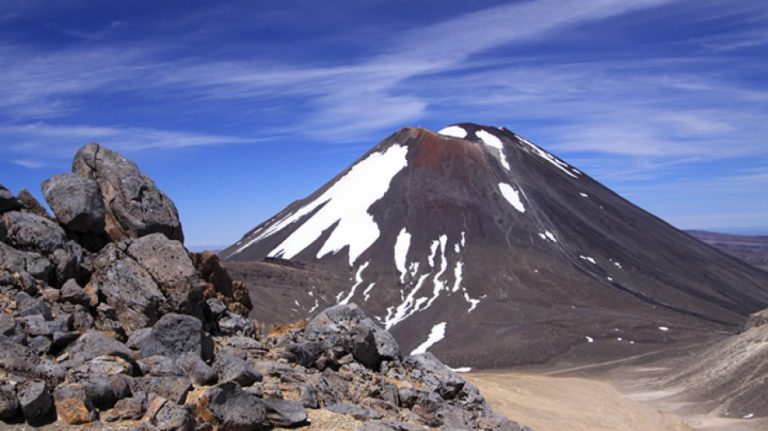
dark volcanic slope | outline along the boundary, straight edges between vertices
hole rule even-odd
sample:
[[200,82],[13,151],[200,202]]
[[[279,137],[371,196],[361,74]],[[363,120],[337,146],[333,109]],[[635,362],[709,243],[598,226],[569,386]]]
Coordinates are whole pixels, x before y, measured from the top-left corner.
[[[498,366],[544,361],[567,352],[583,359],[632,354],[664,343],[737,328],[749,313],[768,306],[768,274],[709,247],[621,198],[588,176],[506,129],[463,124],[436,132],[408,127],[388,137],[350,167],[309,197],[293,204],[246,235],[220,255],[230,261],[258,261],[270,256],[309,262],[326,272],[346,275],[335,285],[324,286],[327,302],[357,302],[397,336],[405,350],[427,348],[454,366]],[[295,292],[305,314],[314,306],[312,289]]]
[[750,236],[718,233],[692,230],[686,232],[696,238],[726,253],[764,270],[768,270],[768,236]]

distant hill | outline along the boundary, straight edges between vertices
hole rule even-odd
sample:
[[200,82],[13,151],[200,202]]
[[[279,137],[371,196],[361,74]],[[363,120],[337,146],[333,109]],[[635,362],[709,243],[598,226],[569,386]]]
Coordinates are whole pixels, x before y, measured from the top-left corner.
[[740,259],[752,265],[764,270],[768,270],[768,236],[750,236],[718,233],[705,231],[691,230],[686,232],[704,242],[724,252]]

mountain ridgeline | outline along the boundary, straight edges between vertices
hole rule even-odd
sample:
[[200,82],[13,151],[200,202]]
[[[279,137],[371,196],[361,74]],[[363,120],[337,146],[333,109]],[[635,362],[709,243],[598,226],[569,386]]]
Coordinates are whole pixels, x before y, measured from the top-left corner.
[[695,341],[715,333],[733,332],[742,326],[748,314],[768,307],[768,274],[714,249],[639,208],[564,161],[507,129],[463,123],[435,132],[419,128],[405,128],[389,136],[348,168],[308,197],[298,201],[244,235],[240,241],[220,253],[230,271],[245,279],[253,294],[282,305],[280,314],[256,306],[253,313],[277,323],[309,316],[327,305],[355,303],[395,335],[404,351],[421,352],[429,350],[454,367],[486,367],[547,362],[563,356],[585,360],[642,353],[667,343]]

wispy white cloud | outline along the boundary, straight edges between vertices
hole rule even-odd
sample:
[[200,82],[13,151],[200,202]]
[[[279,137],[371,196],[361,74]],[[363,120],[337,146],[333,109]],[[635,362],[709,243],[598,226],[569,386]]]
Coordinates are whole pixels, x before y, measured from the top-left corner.
[[[69,158],[81,146],[90,142],[103,143],[116,150],[128,153],[149,150],[167,150],[203,146],[233,144],[248,144],[260,142],[265,138],[250,138],[191,133],[167,130],[129,127],[96,127],[84,125],[54,125],[41,123],[18,126],[0,126],[0,141],[5,143],[0,149],[0,157],[7,159],[18,165],[30,168],[38,168],[46,165],[46,160]],[[50,145],[55,141],[56,145]]]

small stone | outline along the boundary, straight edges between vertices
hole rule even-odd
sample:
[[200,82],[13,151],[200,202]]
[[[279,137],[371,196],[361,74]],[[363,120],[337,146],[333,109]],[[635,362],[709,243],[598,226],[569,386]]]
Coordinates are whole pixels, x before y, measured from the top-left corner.
[[79,338],[80,333],[76,332],[53,332],[53,339],[52,350],[56,352],[63,350],[73,342]]
[[161,431],[193,431],[195,428],[195,422],[187,406],[175,404],[167,401],[157,412],[152,419],[152,423]]
[[59,385],[54,392],[54,396],[56,411],[60,420],[72,425],[78,425],[93,422],[96,418],[96,412],[91,400],[87,397],[85,389],[81,385],[72,383]]
[[256,331],[255,325],[251,321],[244,317],[233,313],[227,312],[224,316],[219,319],[218,324],[220,332],[225,335],[253,336]]
[[147,401],[146,396],[140,395],[122,399],[117,402],[112,410],[110,410],[110,415],[113,419],[111,420],[136,420],[141,418],[145,413],[147,406]]
[[297,401],[287,400],[275,398],[264,398],[262,401],[266,407],[266,413],[268,421],[273,425],[279,427],[286,427],[291,428],[307,424],[307,412],[301,402]]
[[4,420],[6,421],[15,418],[19,413],[19,405],[14,386],[9,384],[0,385],[0,420]]
[[38,425],[46,422],[51,419],[54,405],[51,395],[48,391],[44,382],[30,380],[21,384],[18,390],[18,400],[22,411],[26,420],[32,425]]
[[87,306],[90,305],[91,299],[84,289],[73,279],[68,279],[61,288],[61,301]]
[[250,366],[247,361],[240,357],[230,350],[226,350],[219,352],[214,363],[214,368],[218,374],[220,382],[236,382],[241,386],[249,386],[256,382],[262,381],[263,377],[257,370]]
[[37,336],[29,339],[27,344],[30,349],[38,355],[42,355],[46,353],[50,350],[52,343],[48,337],[44,336]]
[[216,383],[218,377],[215,371],[198,356],[192,353],[186,353],[178,358],[177,363],[181,369],[185,371],[194,384],[207,386]]

